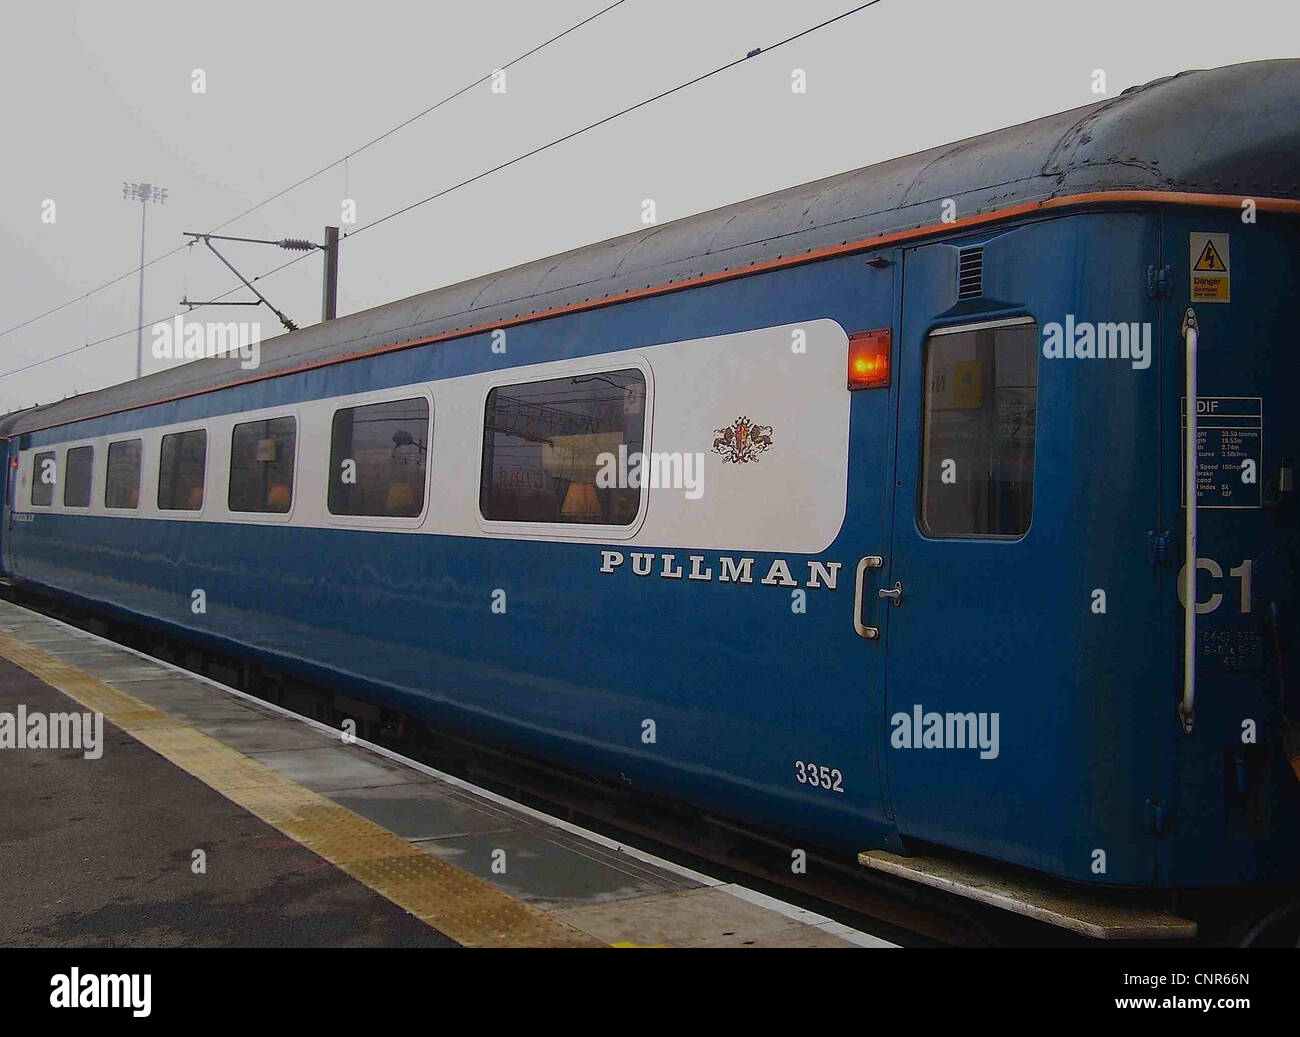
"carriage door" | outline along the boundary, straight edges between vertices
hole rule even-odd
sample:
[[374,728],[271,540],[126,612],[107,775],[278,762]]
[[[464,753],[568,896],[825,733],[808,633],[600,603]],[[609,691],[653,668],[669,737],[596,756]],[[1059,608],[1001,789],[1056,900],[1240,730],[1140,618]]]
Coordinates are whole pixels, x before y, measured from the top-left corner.
[[[1130,729],[1099,750],[1098,729],[1131,727],[1125,705],[1110,700],[1139,692],[1092,680],[1131,662],[1126,653],[1151,632],[1141,624],[1154,621],[1154,577],[1144,563],[1145,532],[1156,522],[1158,363],[1139,371],[1127,360],[1058,359],[1044,355],[1045,332],[1053,322],[1147,320],[1155,305],[1146,297],[1139,216],[1110,214],[1051,220],[997,232],[964,246],[933,244],[906,250],[899,364],[895,502],[891,541],[877,593],[888,612],[885,762],[892,811],[903,839],[932,841],[1059,871],[1086,873],[1094,825],[1080,813],[1127,811],[1132,805],[1092,801],[1108,793],[1078,783],[1095,754],[1133,757]],[[1108,593],[1107,613],[1092,612],[1093,587]],[[1126,763],[1114,763],[1108,775],[1124,774]]]
[[3,481],[0,485],[0,572],[11,576],[13,572],[12,565],[12,515],[16,501],[17,481],[17,469],[14,464],[18,456],[18,444],[13,441],[0,441],[0,461],[4,466]]

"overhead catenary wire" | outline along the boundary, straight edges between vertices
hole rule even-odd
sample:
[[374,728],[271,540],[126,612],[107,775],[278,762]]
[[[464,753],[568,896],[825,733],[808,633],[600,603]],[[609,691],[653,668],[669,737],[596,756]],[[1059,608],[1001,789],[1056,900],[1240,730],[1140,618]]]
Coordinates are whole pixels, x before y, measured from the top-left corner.
[[[215,226],[212,231],[221,230],[340,165],[397,132],[491,79],[496,71],[510,68],[623,4],[627,0],[616,0],[605,7],[504,63],[492,71],[469,83],[344,155]],[[2,338],[94,295],[140,272],[141,267],[137,266],[128,271],[59,305],[0,332]],[[145,262],[144,269],[180,253],[188,244],[182,244]]]
[[488,73],[469,83],[343,156],[283,189],[225,222],[214,227],[215,232],[251,213],[349,160],[372,146],[493,78],[497,71],[504,70],[520,62],[621,5],[627,0],[616,0],[607,6],[514,58]]
[[[187,310],[171,313],[159,319],[147,321],[142,325],[129,328],[109,336],[104,337],[67,351],[50,356],[4,373],[1,377],[18,374],[83,351],[116,339],[135,334],[142,329],[147,329],[191,311]],[[303,253],[253,278],[254,282],[273,275],[313,254]],[[195,310],[216,304],[221,300],[241,289],[245,286],[242,283],[235,285],[208,302],[191,307]]]
[[691,87],[740,65],[751,59],[768,53],[877,4],[882,0],[868,1],[766,47],[753,49],[743,56],[615,112],[452,185],[374,220],[349,233],[346,237],[352,238],[363,232],[473,183],[633,112]]
[[[574,130],[378,218],[339,239],[340,244],[366,231],[471,184],[631,113],[716,76],[761,55],[769,53],[878,4],[882,0],[869,0],[766,47],[756,48],[742,56]],[[135,333],[139,328],[132,328],[116,334],[5,373],[1,377],[22,372],[116,338]],[[305,253],[256,277],[254,281],[271,276],[312,253]],[[238,285],[203,305],[212,305],[239,289]],[[180,314],[171,314],[168,320]]]

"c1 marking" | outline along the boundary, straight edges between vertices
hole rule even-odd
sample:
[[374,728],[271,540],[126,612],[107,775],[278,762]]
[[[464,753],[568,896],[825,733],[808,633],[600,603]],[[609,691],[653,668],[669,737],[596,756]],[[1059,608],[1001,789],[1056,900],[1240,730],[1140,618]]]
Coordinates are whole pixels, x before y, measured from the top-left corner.
[[[1252,561],[1244,558],[1239,565],[1229,570],[1229,576],[1240,580],[1239,601],[1239,611],[1243,614],[1251,613],[1252,594],[1251,590],[1252,574]],[[1200,556],[1197,560],[1197,569],[1206,572],[1215,580],[1223,578],[1223,569],[1214,559]],[[1223,594],[1215,592],[1205,602],[1197,601],[1195,610],[1198,615],[1204,615],[1216,611],[1223,602]],[[1186,564],[1178,573],[1177,586],[1179,602],[1186,609],[1183,581]]]

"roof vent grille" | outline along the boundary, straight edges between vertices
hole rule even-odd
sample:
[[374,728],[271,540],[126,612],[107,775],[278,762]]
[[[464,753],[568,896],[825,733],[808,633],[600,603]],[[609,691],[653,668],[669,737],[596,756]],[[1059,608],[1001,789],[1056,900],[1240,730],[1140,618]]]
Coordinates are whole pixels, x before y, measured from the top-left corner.
[[960,249],[958,271],[958,300],[981,297],[983,291],[982,277],[983,269],[983,246],[975,246]]

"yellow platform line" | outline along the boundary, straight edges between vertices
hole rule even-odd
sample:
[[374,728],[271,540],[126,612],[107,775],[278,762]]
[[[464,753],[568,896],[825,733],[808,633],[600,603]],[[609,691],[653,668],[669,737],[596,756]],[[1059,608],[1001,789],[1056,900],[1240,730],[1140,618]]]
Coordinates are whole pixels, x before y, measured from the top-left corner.
[[173,764],[457,942],[474,947],[606,946],[595,938],[520,901],[474,875],[416,847],[411,842],[286,777],[178,719],[32,645],[0,631],[0,655],[91,710],[103,714],[106,719]]

